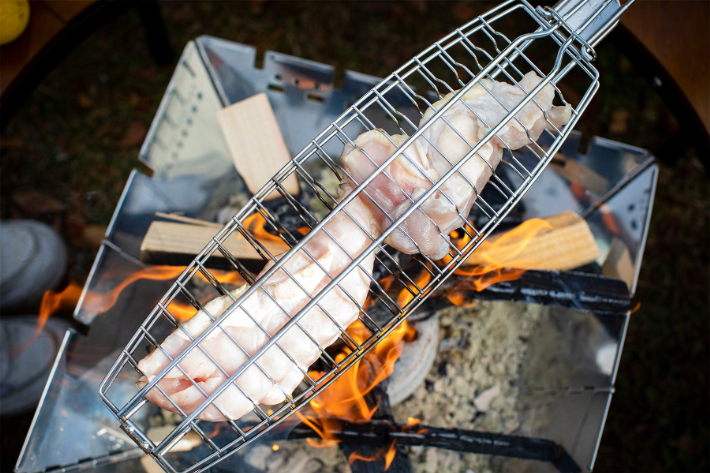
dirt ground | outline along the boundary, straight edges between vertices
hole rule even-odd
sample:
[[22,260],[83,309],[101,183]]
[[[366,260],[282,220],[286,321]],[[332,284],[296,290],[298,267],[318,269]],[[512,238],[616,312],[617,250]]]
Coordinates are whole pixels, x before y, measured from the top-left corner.
[[[708,310],[710,185],[694,149],[665,150],[659,157],[661,168],[650,233],[636,297],[641,307],[632,317],[618,379],[595,470],[599,472],[634,471],[654,472],[710,470],[708,425],[710,420],[710,319]],[[175,66],[157,67],[146,48],[144,31],[136,12],[129,12],[99,30],[77,48],[35,90],[1,136],[0,213],[2,219],[29,218],[46,221],[58,229],[70,247],[70,269],[66,280],[84,281],[95,255],[95,241],[87,237],[86,226],[107,224],[131,169],[138,167],[137,153]],[[160,3],[172,44],[179,53],[188,40],[207,34],[256,46],[260,54],[269,49],[333,65],[340,72],[350,69],[378,76],[386,75],[436,39],[496,4],[415,0],[407,2],[184,2],[176,1]],[[578,126],[586,138],[596,135],[657,151],[663,148],[679,125],[653,87],[610,42],[598,46],[601,89]],[[16,431],[17,440],[3,440],[2,471],[12,468],[31,416],[2,419],[2,431]]]

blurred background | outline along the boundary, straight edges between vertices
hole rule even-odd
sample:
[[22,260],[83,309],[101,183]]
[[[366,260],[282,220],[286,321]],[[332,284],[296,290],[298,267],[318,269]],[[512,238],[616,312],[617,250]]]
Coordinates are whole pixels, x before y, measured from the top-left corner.
[[[710,375],[709,247],[710,191],[708,172],[702,160],[709,150],[689,145],[681,132],[682,122],[659,92],[660,84],[644,72],[638,58],[629,57],[623,35],[614,35],[597,47],[601,87],[578,126],[585,140],[596,135],[652,150],[661,166],[649,237],[634,305],[640,304],[632,319],[595,471],[709,471]],[[57,63],[12,116],[2,118],[7,125],[0,136],[0,216],[2,220],[31,219],[47,223],[59,233],[68,248],[68,267],[62,284],[85,281],[103,232],[132,168],[142,168],[136,157],[176,64],[174,60],[160,67],[148,50],[143,18],[133,8],[104,24]],[[433,42],[498,2],[446,2],[419,0],[405,2],[180,2],[158,2],[170,42],[178,55],[188,40],[206,34],[255,46],[259,57],[268,49],[335,66],[336,86],[346,68],[380,77],[388,74]],[[31,412],[2,417],[2,471],[12,470],[32,417]],[[38,313],[38,301],[1,316]],[[705,64],[706,76],[698,78],[707,87],[708,56],[693,59]],[[71,309],[60,316],[70,320]],[[707,29],[700,41],[708,42]]]

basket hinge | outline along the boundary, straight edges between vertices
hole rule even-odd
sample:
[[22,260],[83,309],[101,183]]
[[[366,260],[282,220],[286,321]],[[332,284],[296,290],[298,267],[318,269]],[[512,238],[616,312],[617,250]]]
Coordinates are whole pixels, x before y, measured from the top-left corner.
[[622,6],[618,0],[562,0],[553,7],[547,7],[537,6],[536,12],[549,21],[553,21],[561,26],[582,45],[582,53],[585,59],[592,61],[597,57],[593,47],[614,28],[622,15],[635,0],[629,0]]

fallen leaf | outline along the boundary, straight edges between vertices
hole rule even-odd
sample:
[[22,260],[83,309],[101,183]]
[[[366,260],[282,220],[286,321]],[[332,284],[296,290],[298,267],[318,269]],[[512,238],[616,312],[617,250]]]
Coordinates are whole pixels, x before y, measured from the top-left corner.
[[84,93],[80,93],[77,98],[77,101],[80,107],[84,108],[88,108],[91,107],[92,103],[93,103],[91,99],[88,94]]
[[86,222],[83,216],[74,212],[67,214],[64,221],[65,227],[65,233],[68,238],[73,244],[80,245],[82,242],[82,236],[86,226]]
[[104,136],[110,129],[110,125],[109,124],[105,124],[99,128],[94,134],[94,138],[100,138]]
[[64,203],[53,197],[38,191],[22,191],[11,194],[11,200],[27,215],[32,216],[36,216],[49,213],[57,213],[63,211],[65,207]]
[[95,224],[89,224],[84,227],[81,237],[81,241],[84,245],[89,247],[93,249],[97,249],[100,247],[104,237],[106,233],[107,227],[101,225]]
[[611,118],[611,122],[609,126],[609,132],[616,134],[622,134],[627,132],[628,128],[628,122],[632,115],[630,111],[622,109],[613,111]]
[[118,148],[128,148],[140,145],[143,141],[147,133],[147,127],[141,122],[133,121],[128,127],[123,137],[117,143]]
[[454,17],[459,23],[463,23],[467,22],[471,20],[476,16],[474,8],[467,3],[456,3],[452,8],[452,13]]
[[0,141],[0,149],[6,150],[13,149],[20,149],[23,145],[23,141],[18,138],[2,138]]
[[131,92],[129,99],[129,102],[132,106],[137,107],[141,102],[141,98],[139,94],[135,92]]

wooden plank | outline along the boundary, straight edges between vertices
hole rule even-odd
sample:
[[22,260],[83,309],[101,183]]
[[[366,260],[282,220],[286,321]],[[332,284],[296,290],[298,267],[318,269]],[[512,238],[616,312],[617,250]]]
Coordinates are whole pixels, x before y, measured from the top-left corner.
[[541,219],[548,225],[541,225],[533,235],[522,230],[524,225],[532,229],[531,220],[510,231],[489,237],[482,245],[468,257],[465,264],[486,266],[497,265],[514,268],[542,270],[569,270],[595,261],[599,253],[594,237],[586,221],[572,211],[567,211]]
[[612,242],[608,255],[602,267],[602,272],[605,276],[615,278],[624,281],[631,290],[635,276],[635,271],[628,248],[620,239],[616,238]]
[[[210,241],[217,234],[214,227],[185,223],[153,221],[141,245],[141,259],[146,262],[163,263],[169,261],[191,261]],[[263,260],[251,245],[240,233],[236,232],[225,241],[224,246],[233,256],[241,260]],[[279,255],[290,248],[276,236],[271,236],[260,241],[272,255]],[[216,251],[213,256],[223,257],[222,252]]]
[[[217,117],[235,166],[251,192],[255,193],[285,165],[289,162],[291,157],[282,136],[266,94],[261,93],[223,109],[217,112]],[[291,175],[283,183],[284,188],[292,195],[298,194],[299,190],[295,175]],[[278,198],[280,194],[273,192],[268,198]]]
[[214,222],[207,221],[184,216],[180,214],[159,212],[155,212],[155,215],[158,217],[173,221],[198,225],[215,228],[216,229],[221,229],[224,225]]

